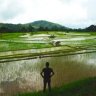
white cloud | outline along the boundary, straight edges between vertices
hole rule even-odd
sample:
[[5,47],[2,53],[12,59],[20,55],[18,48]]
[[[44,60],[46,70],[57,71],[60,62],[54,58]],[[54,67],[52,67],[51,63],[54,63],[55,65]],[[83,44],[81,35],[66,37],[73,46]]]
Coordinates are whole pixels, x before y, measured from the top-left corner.
[[23,7],[22,9],[21,4],[19,4],[18,0],[17,1],[15,0],[3,0],[5,1],[2,0],[2,3],[0,0],[0,21],[5,21],[6,23],[6,20],[13,19],[17,16],[19,15],[17,14],[21,14],[23,11]]
[[[95,23],[96,13],[94,9],[95,9],[95,7],[96,1],[94,0],[14,0],[14,3],[13,0],[2,0],[2,3],[0,0],[0,13],[2,13],[4,14],[0,16],[0,19],[5,22],[16,23],[24,23],[31,22],[37,20],[48,20],[54,22],[59,23],[66,26],[77,27],[83,27],[89,25],[87,24]],[[9,9],[9,14],[8,12]],[[5,10],[6,9],[8,10]]]

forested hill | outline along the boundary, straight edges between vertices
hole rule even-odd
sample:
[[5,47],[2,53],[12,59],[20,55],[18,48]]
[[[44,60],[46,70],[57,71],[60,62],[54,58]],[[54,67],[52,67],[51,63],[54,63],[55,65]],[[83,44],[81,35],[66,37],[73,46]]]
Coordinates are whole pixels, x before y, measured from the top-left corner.
[[70,29],[68,28],[59,24],[53,23],[48,21],[40,20],[41,21],[37,21],[30,23],[28,23],[35,27],[39,28],[39,30],[43,30],[41,29],[46,30],[57,30],[55,31],[62,30]]
[[41,21],[36,21],[31,23],[23,24],[12,24],[4,23],[0,23],[0,32],[26,32],[39,31],[60,31],[67,30],[71,29],[64,26],[54,23],[46,21],[40,20]]
[[0,33],[3,32],[26,32],[41,31],[68,31],[66,32],[71,31],[83,31],[92,32],[96,32],[96,25],[92,25],[88,27],[87,27],[84,29],[74,29],[66,27],[56,23],[53,23],[48,21],[42,20],[38,20],[40,21],[30,22],[32,23],[20,24],[12,24],[4,23],[0,23]]
[[86,28],[84,29],[87,31],[92,32],[96,32],[96,25],[92,25]]

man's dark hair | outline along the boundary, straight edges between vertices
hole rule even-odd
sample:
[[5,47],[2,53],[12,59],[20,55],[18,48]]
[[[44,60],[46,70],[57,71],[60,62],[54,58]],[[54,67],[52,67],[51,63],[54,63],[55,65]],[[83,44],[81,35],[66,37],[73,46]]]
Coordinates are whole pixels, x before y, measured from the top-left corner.
[[46,62],[46,66],[48,67],[49,66],[49,62]]

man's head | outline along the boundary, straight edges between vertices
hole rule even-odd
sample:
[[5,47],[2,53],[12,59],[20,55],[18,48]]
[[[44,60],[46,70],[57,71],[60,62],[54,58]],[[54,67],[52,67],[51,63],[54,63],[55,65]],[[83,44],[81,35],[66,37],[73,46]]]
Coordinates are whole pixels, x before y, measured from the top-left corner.
[[46,67],[49,67],[49,62],[46,62]]

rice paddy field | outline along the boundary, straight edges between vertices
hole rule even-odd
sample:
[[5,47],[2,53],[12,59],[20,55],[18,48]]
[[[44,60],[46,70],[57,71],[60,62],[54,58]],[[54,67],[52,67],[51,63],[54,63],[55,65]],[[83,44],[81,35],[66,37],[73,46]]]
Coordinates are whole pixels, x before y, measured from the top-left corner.
[[[46,62],[49,62],[55,73],[55,74],[52,78],[52,89],[53,87],[52,96],[63,96],[65,91],[66,96],[94,96],[91,94],[96,94],[95,89],[95,88],[92,84],[91,82],[96,81],[96,78],[94,79],[96,76],[96,33],[90,32],[91,33],[83,32],[55,32],[39,32],[33,33],[29,32],[31,33],[0,33],[0,96],[47,96],[51,96],[49,92],[44,94],[42,92],[43,85],[42,78],[40,75],[42,68],[44,68]],[[84,80],[84,82],[86,82],[85,79],[88,78],[94,78],[90,81],[88,79],[88,82],[86,83],[79,82],[79,86],[77,86],[78,81],[79,80]],[[85,91],[91,89],[89,88],[93,88],[95,90],[87,91],[90,92],[89,95]],[[73,86],[69,87],[68,87],[71,83],[72,85]],[[83,85],[88,86],[89,87],[88,88]],[[77,91],[81,94],[76,93]],[[89,85],[89,81],[90,82],[90,86],[87,85]],[[81,88],[83,89],[81,91],[80,87]],[[74,83],[72,82],[76,82],[77,82],[77,83]],[[67,86],[68,90],[66,88]],[[69,91],[72,90],[74,91]],[[86,94],[88,95],[83,95]]]
[[31,33],[1,33],[0,36],[0,58],[7,57],[5,58],[10,57],[29,56],[31,55],[31,56],[43,54],[43,55],[46,54],[52,54],[57,53],[57,54],[61,52],[66,53],[66,54],[72,52],[83,51],[88,50],[88,52],[91,51],[95,51],[96,49],[96,33],[94,32],[95,33],[89,32],[91,33],[84,32],[80,33],[82,32],[68,32],[70,33],[66,32],[33,32],[35,33],[29,32]]

